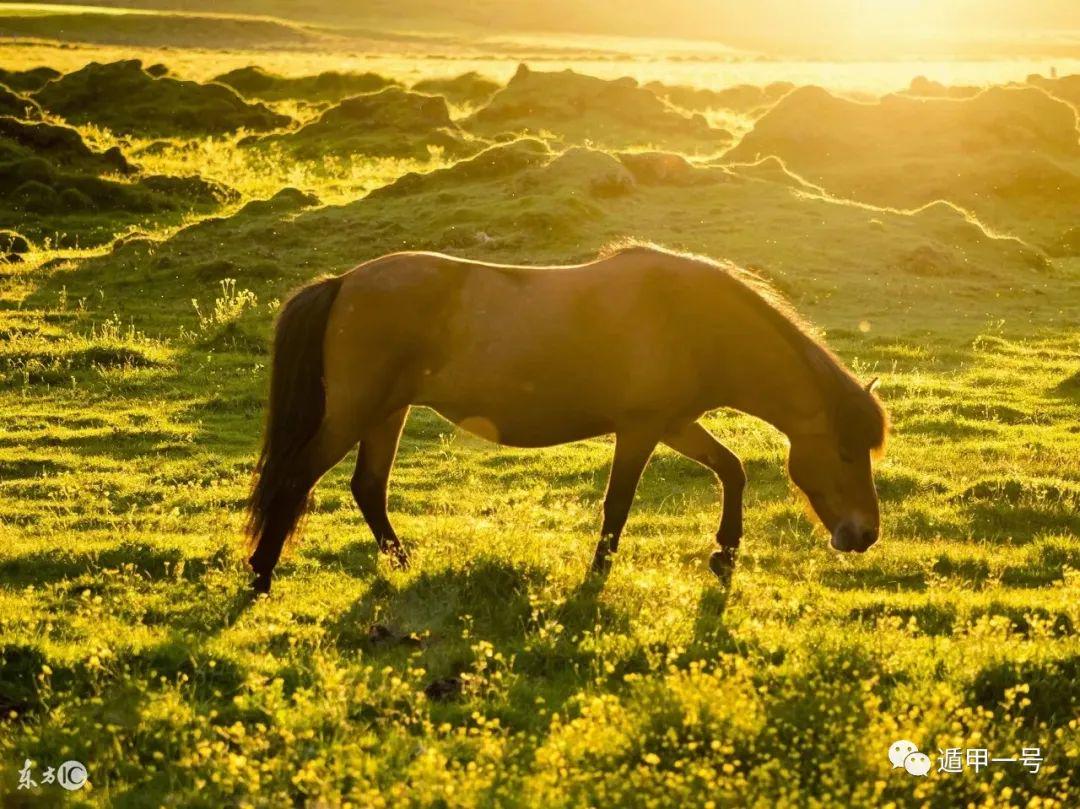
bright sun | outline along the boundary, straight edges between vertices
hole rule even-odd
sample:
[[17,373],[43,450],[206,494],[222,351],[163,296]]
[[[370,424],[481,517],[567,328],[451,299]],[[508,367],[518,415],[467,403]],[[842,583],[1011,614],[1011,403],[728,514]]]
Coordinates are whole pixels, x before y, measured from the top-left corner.
[[[691,34],[770,54],[800,55],[815,59],[875,61],[902,58],[992,58],[1020,52],[1031,53],[1050,44],[1059,52],[1075,52],[1076,33],[1080,32],[1080,3],[1075,0],[861,0],[759,0],[738,3],[726,0],[666,0],[674,10],[667,18],[684,22]],[[609,0],[645,14],[645,6],[655,7],[654,0]]]

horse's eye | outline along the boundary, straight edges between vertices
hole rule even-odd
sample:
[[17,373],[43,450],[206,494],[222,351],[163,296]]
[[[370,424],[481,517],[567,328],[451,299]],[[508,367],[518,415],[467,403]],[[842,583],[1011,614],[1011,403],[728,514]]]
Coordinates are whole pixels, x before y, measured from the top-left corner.
[[839,450],[839,456],[842,462],[847,464],[853,463],[855,459],[844,447]]

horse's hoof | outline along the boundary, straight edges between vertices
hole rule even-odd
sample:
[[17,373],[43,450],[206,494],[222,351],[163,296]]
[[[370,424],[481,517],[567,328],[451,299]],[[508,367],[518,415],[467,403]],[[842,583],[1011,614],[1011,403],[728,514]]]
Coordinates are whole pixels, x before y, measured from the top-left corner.
[[410,558],[406,551],[402,547],[398,546],[390,549],[389,554],[390,560],[392,565],[402,570],[407,570],[410,566]]
[[709,566],[712,571],[724,586],[730,584],[735,567],[737,548],[725,547],[713,552],[710,557],[709,562]]
[[269,594],[271,587],[271,574],[258,574],[255,579],[252,585],[253,591],[257,594]]

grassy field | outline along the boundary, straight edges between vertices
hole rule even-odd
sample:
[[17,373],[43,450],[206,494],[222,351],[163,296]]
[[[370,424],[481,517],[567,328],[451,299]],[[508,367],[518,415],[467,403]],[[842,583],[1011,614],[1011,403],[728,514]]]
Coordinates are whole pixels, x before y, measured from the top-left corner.
[[[1068,133],[1069,101],[1029,87],[1014,89],[1041,140],[1011,147],[1024,133],[972,115],[959,116],[963,157],[934,142],[895,206],[873,180],[897,172],[859,156],[863,198],[784,138],[769,142],[779,156],[723,154],[777,111],[715,107],[696,110],[733,137],[664,134],[625,112],[648,97],[627,95],[614,111],[594,102],[588,132],[556,110],[506,122],[507,138],[470,117],[484,104],[451,106],[454,155],[427,129],[374,128],[366,147],[289,139],[330,106],[297,98],[270,105],[296,123],[275,143],[242,142],[249,133],[165,138],[119,133],[87,122],[77,130],[94,151],[118,145],[138,169],[115,183],[195,173],[236,191],[213,206],[33,214],[0,193],[1,224],[31,237],[21,261],[0,264],[0,800],[4,806],[700,806],[1075,806],[1080,804],[1080,254],[1078,132]],[[663,449],[648,466],[613,571],[603,585],[587,578],[612,444],[607,439],[529,452],[488,445],[423,410],[412,411],[391,485],[390,512],[415,561],[405,572],[380,559],[348,491],[348,460],[321,482],[302,536],[281,565],[272,597],[252,599],[240,529],[263,416],[270,328],[279,300],[299,283],[396,249],[435,249],[475,258],[527,263],[580,261],[628,237],[735,261],[770,279],[861,377],[879,376],[894,431],[877,471],[884,539],[864,556],[837,555],[785,476],[786,440],[769,427],[732,411],[711,414],[705,422],[747,465],[746,535],[731,588],[721,588],[707,567],[720,507],[712,475]],[[208,52],[85,43],[72,48],[25,41],[0,47],[0,66],[14,71],[49,63],[64,72],[133,54],[199,81],[250,62],[291,75],[374,66],[343,51]],[[404,84],[487,64],[492,79],[511,80],[511,62],[430,59],[399,52],[375,66]],[[937,772],[938,750],[978,747],[1005,758],[1037,746],[1045,759],[1037,775],[1008,762],[954,774]],[[16,789],[27,758],[36,775],[71,758],[86,763],[90,783],[80,791]],[[895,739],[912,739],[935,763],[925,779],[891,767],[886,751]],[[691,84],[683,68],[625,60],[595,73]],[[981,83],[1024,80],[1026,66],[988,63]],[[986,192],[979,166],[1008,167],[1016,182]],[[419,145],[409,156],[375,154],[378,140]],[[841,90],[861,85],[857,67],[832,66]],[[647,150],[688,154],[643,164],[625,156]]]

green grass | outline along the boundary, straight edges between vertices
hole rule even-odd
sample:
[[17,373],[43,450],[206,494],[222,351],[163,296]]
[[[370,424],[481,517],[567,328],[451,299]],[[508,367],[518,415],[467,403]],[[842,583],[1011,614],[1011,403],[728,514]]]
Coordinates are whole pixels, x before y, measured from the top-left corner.
[[[42,786],[34,799],[14,790],[25,758],[42,770],[71,758],[87,763],[92,788],[66,796],[72,806],[581,806],[1073,806],[1080,802],[1080,363],[1080,260],[1033,263],[1014,242],[994,239],[946,206],[915,213],[872,208],[816,194],[766,165],[691,186],[640,184],[625,196],[599,197],[591,189],[619,164],[587,153],[569,169],[548,153],[496,173],[466,167],[359,198],[405,173],[449,166],[449,160],[291,163],[220,140],[193,140],[135,157],[151,172],[180,173],[185,166],[241,190],[245,204],[291,185],[322,197],[322,207],[289,202],[230,208],[194,227],[147,224],[150,240],[107,251],[34,251],[25,263],[0,269],[0,803],[23,806],[59,800],[60,788]],[[489,446],[420,409],[411,414],[390,491],[390,513],[414,556],[413,568],[399,572],[379,558],[348,492],[348,461],[321,482],[302,536],[280,567],[272,598],[251,599],[239,528],[262,418],[270,321],[281,295],[301,281],[401,247],[440,248],[479,258],[521,261],[578,260],[621,236],[650,239],[755,266],[784,290],[861,376],[880,375],[894,433],[877,470],[884,538],[865,556],[836,555],[784,475],[785,441],[772,429],[734,412],[710,414],[706,424],[744,459],[748,472],[746,536],[731,590],[720,589],[706,565],[720,509],[712,476],[665,450],[647,468],[613,572],[602,588],[586,579],[612,445],[607,439],[530,452]],[[1015,766],[917,779],[891,769],[885,751],[899,737],[934,755],[940,747],[985,747],[1001,757],[1038,745],[1047,760],[1036,777]],[[906,262],[924,246],[960,257],[948,272]],[[424,691],[452,676],[461,679],[461,696],[442,701]]]

